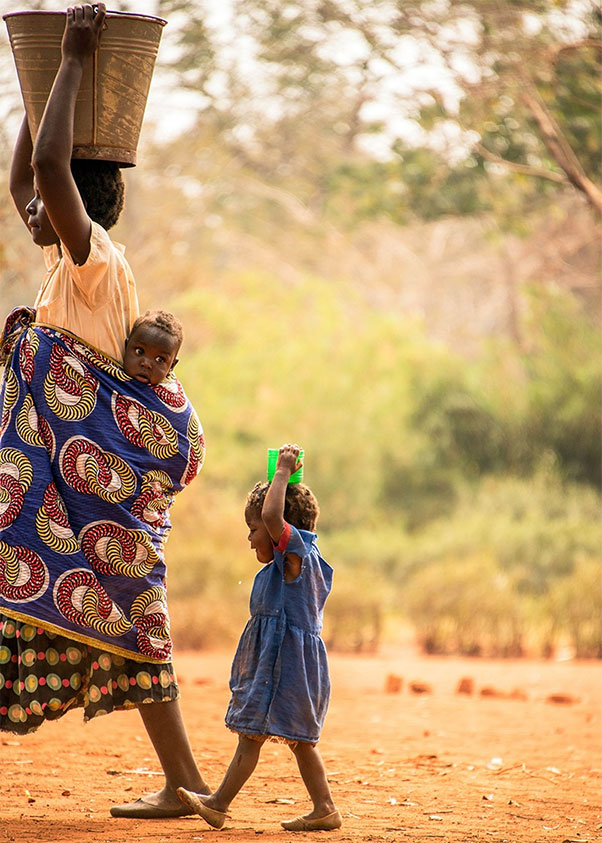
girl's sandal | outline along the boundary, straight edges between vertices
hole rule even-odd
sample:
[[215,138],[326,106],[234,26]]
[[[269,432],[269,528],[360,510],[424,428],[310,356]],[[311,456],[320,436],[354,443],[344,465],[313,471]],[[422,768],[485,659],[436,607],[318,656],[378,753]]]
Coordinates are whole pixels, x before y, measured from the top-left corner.
[[301,816],[289,821],[282,821],[281,826],[285,829],[291,831],[306,831],[329,830],[334,830],[340,828],[342,824],[342,819],[339,811],[335,811],[323,817],[312,819],[307,819]]
[[179,786],[176,791],[179,798],[186,806],[199,815],[212,827],[218,829],[222,828],[227,816],[226,812],[222,812],[211,808],[204,804],[199,794],[185,789]]

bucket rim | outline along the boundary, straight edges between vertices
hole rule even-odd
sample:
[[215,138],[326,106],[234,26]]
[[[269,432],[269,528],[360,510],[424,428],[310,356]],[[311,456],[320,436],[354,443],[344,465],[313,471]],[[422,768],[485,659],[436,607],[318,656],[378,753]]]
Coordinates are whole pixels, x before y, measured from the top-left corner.
[[[167,25],[168,21],[160,17],[151,15],[129,12],[125,12],[114,10],[106,10],[106,18],[117,18],[140,19],[146,21],[150,21],[158,23],[162,26]],[[4,21],[12,17],[34,15],[58,15],[65,16],[67,11],[55,10],[24,10],[5,13],[2,17]]]

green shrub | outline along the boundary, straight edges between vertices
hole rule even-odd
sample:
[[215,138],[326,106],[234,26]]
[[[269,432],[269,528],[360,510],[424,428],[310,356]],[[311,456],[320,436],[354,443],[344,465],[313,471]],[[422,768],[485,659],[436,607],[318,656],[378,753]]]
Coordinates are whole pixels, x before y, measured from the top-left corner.
[[602,658],[602,557],[581,557],[577,562],[570,577],[563,578],[552,584],[550,592],[550,610],[553,614],[556,630],[566,633],[577,658]]
[[519,656],[524,654],[524,641],[527,631],[527,625],[522,604],[509,577],[501,572],[492,558],[477,555],[460,558],[449,558],[428,566],[414,575],[404,591],[404,600],[409,616],[415,627],[418,642],[426,653],[458,653],[471,656]]

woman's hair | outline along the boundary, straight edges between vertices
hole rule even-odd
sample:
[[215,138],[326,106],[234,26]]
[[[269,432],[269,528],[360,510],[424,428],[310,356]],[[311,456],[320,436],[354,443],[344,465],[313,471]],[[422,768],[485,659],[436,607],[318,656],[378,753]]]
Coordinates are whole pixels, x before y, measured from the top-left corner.
[[[306,485],[299,483],[287,484],[284,513],[284,520],[299,529],[314,531],[320,511],[318,501],[310,489]],[[268,482],[256,483],[247,496],[246,507],[256,512],[260,515],[267,492],[270,486]]]
[[71,159],[71,171],[80,194],[84,202],[89,217],[100,225],[106,230],[110,229],[117,221],[123,208],[125,188],[120,168],[116,162],[100,160],[78,159]]
[[131,337],[137,329],[143,325],[155,327],[163,331],[172,337],[177,344],[178,350],[183,340],[183,328],[181,323],[172,313],[161,310],[147,310],[144,314],[138,317],[133,324],[129,336]]

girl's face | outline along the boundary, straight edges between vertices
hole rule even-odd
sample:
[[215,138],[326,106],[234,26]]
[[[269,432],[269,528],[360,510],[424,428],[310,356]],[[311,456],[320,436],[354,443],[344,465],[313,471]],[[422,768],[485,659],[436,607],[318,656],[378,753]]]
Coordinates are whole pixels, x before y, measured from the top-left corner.
[[41,198],[36,187],[34,196],[27,205],[25,209],[29,216],[27,224],[30,230],[33,241],[38,246],[43,247],[58,244],[59,239],[50,222],[47,215]]
[[274,559],[274,549],[272,540],[263,522],[259,513],[254,510],[247,507],[245,511],[245,520],[249,529],[248,539],[251,547],[255,552],[258,561],[262,564],[268,564]]

